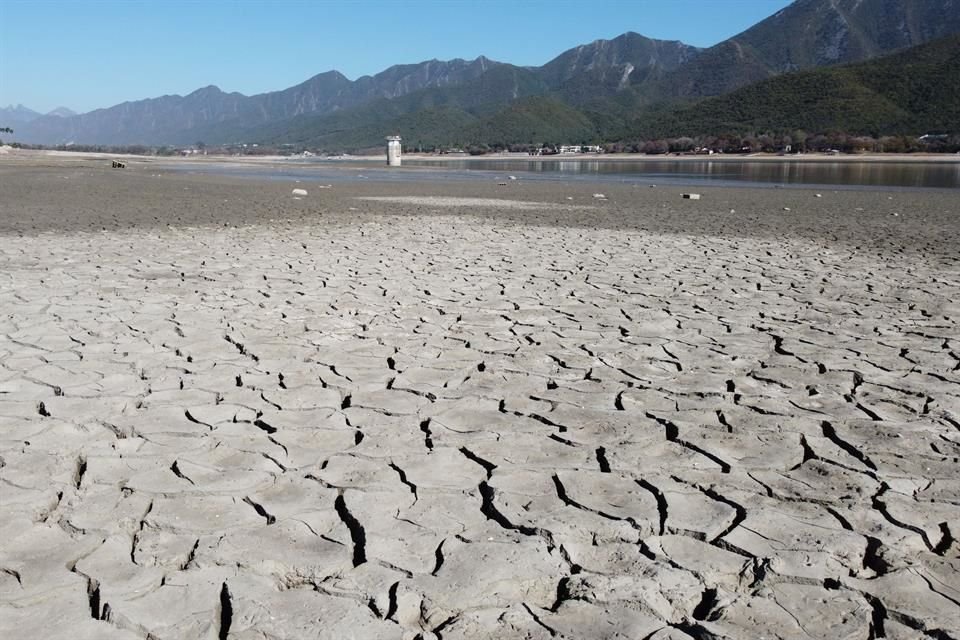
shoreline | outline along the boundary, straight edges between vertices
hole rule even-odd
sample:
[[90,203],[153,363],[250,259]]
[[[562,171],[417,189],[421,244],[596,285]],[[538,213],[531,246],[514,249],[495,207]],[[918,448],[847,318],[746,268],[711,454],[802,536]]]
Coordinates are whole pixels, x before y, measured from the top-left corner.
[[[534,156],[518,153],[504,153],[473,156],[466,154],[432,154],[404,153],[402,159],[441,164],[466,161],[475,162],[520,161],[537,163],[546,162],[598,162],[609,163],[632,162],[650,163],[663,162],[691,163],[702,162],[825,163],[905,163],[960,164],[960,153],[943,153],[885,154],[873,153],[836,155],[819,153],[784,155],[764,153],[750,154],[677,155],[671,154],[653,155],[626,153],[594,154],[573,154]],[[185,157],[57,150],[37,150],[11,149],[5,158],[53,157],[71,160],[89,158],[127,158],[151,161],[194,163],[219,162],[261,164],[274,163],[288,163],[300,165],[307,163],[355,163],[367,165],[374,163],[386,163],[386,155],[369,155],[312,156],[308,157],[271,155],[267,156],[210,155]]]
[[894,162],[939,163],[960,164],[960,154],[842,154],[838,155],[822,154],[803,154],[789,155],[767,154],[745,154],[679,155],[667,154],[657,155],[617,153],[615,154],[573,154],[538,156],[531,156],[523,154],[487,154],[480,156],[458,155],[405,154],[403,158],[429,162],[482,161],[515,160],[537,162],[562,161],[636,162],[802,162]]
[[[494,206],[475,211],[455,209],[453,215],[472,215],[539,224],[629,228],[695,233],[699,230],[723,235],[794,234],[859,242],[862,224],[888,227],[893,223],[914,237],[940,245],[945,236],[955,236],[956,217],[951,211],[957,188],[756,183],[682,183],[659,178],[656,188],[646,182],[595,178],[591,173],[580,178],[537,179],[537,174],[515,180],[492,180],[488,171],[449,172],[440,165],[373,170],[369,167],[317,165],[209,161],[130,162],[126,170],[113,170],[103,157],[73,158],[35,157],[31,163],[6,158],[0,160],[0,176],[8,206],[0,209],[0,235],[19,233],[224,224],[264,224],[287,217],[301,219],[318,214],[329,220],[351,220],[365,211],[374,216],[400,211],[403,215],[432,215],[437,207],[359,203],[356,197],[377,196],[469,197],[537,202],[546,205],[542,213],[507,214]],[[576,216],[557,212],[571,203],[587,207],[590,215]],[[26,211],[10,207],[19,199],[45,205]],[[693,203],[680,197],[691,190],[702,194],[703,200]],[[290,200],[292,188],[306,188],[308,197]],[[219,171],[217,165],[236,168],[237,172]],[[39,201],[30,194],[35,191],[46,193]],[[295,166],[300,172],[285,172]]]

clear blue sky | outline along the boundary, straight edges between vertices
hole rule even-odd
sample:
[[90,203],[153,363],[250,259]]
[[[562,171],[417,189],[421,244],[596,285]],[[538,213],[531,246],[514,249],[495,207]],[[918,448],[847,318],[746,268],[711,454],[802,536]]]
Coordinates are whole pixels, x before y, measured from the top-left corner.
[[486,57],[522,65],[540,65],[570,47],[632,31],[657,39],[673,39],[704,47],[720,42],[789,4],[790,0],[440,0],[324,2],[316,1],[106,1],[0,0],[0,106],[18,102],[43,113],[61,105],[82,112],[122,102],[167,94],[185,94],[212,83],[224,90],[251,94],[287,88],[323,71],[337,69],[351,79],[380,71],[393,64],[439,59]]

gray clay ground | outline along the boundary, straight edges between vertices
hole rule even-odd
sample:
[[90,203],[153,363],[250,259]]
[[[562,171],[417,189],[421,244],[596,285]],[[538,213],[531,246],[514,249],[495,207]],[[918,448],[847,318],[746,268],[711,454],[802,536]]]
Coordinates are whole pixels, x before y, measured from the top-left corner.
[[[236,225],[57,231],[5,236],[0,255],[0,635],[6,638],[140,639],[467,638],[960,638],[960,264],[920,252],[893,255],[816,238],[674,233],[524,222],[472,215],[461,207],[401,215],[379,215]],[[344,196],[340,209],[370,207],[372,202]]]

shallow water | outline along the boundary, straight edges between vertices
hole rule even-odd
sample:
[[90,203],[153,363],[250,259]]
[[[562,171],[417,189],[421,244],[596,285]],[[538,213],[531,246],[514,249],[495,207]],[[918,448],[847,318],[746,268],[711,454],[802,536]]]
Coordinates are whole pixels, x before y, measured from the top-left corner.
[[[536,160],[516,159],[494,160],[474,160],[464,159],[443,164],[448,169],[498,171],[570,176],[617,177],[644,180],[700,182],[779,184],[951,188],[960,188],[960,162],[854,162],[846,161],[830,162],[722,160],[682,161],[641,161],[619,160],[614,162],[591,160]],[[431,163],[408,159],[407,164],[417,166]]]
[[543,160],[512,159],[494,160],[453,160],[440,163],[424,160],[406,159],[402,168],[387,168],[381,160],[288,160],[274,164],[210,163],[170,164],[169,168],[181,171],[249,178],[338,182],[363,180],[400,181],[509,180],[510,176],[525,180],[616,182],[655,184],[771,187],[780,185],[861,189],[876,187],[903,189],[960,189],[960,162],[950,160],[927,162],[828,162],[723,160],[719,161],[651,161]]

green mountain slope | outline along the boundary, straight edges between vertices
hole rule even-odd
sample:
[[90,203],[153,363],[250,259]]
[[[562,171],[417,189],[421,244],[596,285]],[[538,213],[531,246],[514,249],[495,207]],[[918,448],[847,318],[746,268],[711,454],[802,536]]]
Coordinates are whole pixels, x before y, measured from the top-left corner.
[[394,116],[356,121],[357,113],[345,114],[336,126],[332,126],[333,118],[325,118],[324,127],[318,132],[311,123],[301,136],[297,130],[289,130],[275,141],[329,150],[358,150],[382,145],[385,132],[402,136],[406,144],[412,147],[466,147],[485,144],[494,145],[561,143],[570,141],[589,142],[598,140],[597,128],[593,120],[582,112],[553,98],[542,96],[535,96],[513,102],[499,111],[482,117],[457,107],[443,106]]
[[463,133],[482,118],[496,113],[510,103],[527,97],[546,93],[549,89],[531,70],[502,63],[490,69],[474,81],[455,86],[424,89],[391,99],[378,99],[361,106],[321,116],[306,115],[266,125],[240,130],[229,130],[221,127],[206,133],[208,139],[218,141],[247,140],[270,144],[294,144],[329,150],[351,150],[379,145],[387,133],[398,133],[408,139],[422,140],[425,145],[444,144],[454,140],[464,141]]
[[671,97],[699,97],[720,95],[749,84],[783,73],[817,67],[861,61],[934,40],[960,31],[960,4],[953,0],[797,0],[789,6],[730,39],[701,52],[688,63],[665,75],[639,86],[638,93],[647,100]]
[[456,107],[441,106],[436,108],[424,109],[388,118],[377,118],[351,126],[342,126],[331,129],[325,127],[319,131],[310,128],[303,137],[295,131],[288,132],[281,140],[286,140],[293,144],[334,151],[354,151],[373,147],[382,148],[385,134],[401,135],[407,145],[431,147],[442,146],[461,146],[472,141],[466,137],[479,120],[476,116]]
[[634,118],[628,129],[633,136],[645,138],[746,133],[760,131],[785,131],[800,129],[810,132],[840,131],[865,135],[916,134],[932,131],[960,131],[960,36],[952,36],[892,55],[862,63],[791,73],[753,84],[723,96],[705,99],[693,105],[672,109],[647,110]]
[[584,113],[556,99],[545,97],[534,97],[516,103],[477,124],[469,134],[471,142],[491,144],[502,146],[527,143],[538,144],[588,143],[597,140],[598,134],[596,124]]

